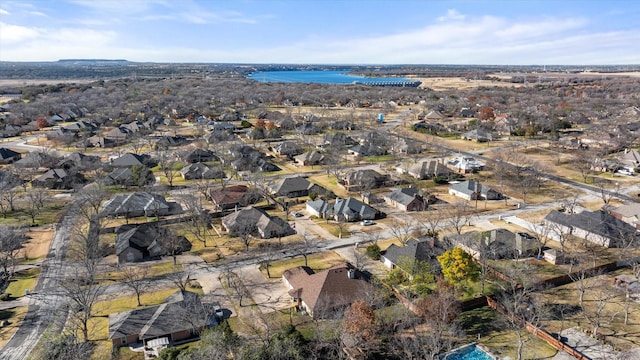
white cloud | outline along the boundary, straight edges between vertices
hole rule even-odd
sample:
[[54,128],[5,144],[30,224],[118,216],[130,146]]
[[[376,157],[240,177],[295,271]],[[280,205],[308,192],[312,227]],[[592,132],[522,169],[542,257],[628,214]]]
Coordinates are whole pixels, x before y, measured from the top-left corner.
[[449,9],[446,15],[438,17],[437,20],[441,22],[448,21],[457,21],[464,20],[466,16],[462,14],[455,9]]
[[0,22],[0,42],[9,44],[22,42],[27,40],[36,38],[40,35],[41,31],[36,28],[32,28]]
[[30,11],[29,14],[35,16],[48,17],[48,15],[42,12],[38,11]]
[[0,8],[0,15],[10,15],[10,12],[4,9]]

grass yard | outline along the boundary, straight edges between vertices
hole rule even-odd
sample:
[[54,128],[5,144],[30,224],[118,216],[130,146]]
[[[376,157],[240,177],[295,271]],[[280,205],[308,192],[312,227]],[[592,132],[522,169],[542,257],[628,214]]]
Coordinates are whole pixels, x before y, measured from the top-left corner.
[[[508,356],[514,360],[516,356],[518,343],[515,331],[507,329],[506,323],[501,316],[488,307],[483,307],[474,310],[463,312],[458,318],[459,322],[466,333],[463,343],[477,342],[486,346],[496,355],[503,357]],[[523,355],[523,359],[550,359],[558,352],[545,342],[535,337],[529,333],[522,331],[527,340],[524,345]]]
[[40,267],[36,267],[21,271],[15,273],[14,278],[10,282],[5,292],[6,293],[10,294],[11,298],[14,299],[19,298],[25,295],[25,290],[33,291],[37,282],[40,271]]
[[[314,223],[328,232],[333,236],[339,238],[340,234],[342,238],[347,238],[351,235],[348,229],[351,225],[348,223],[344,223],[342,230],[342,235],[340,229],[337,224],[333,221],[328,222],[324,219],[319,218],[315,218],[310,220],[314,222]],[[324,240],[330,240],[329,238]]]
[[614,286],[613,281],[614,276],[620,274],[633,275],[629,269],[622,269],[611,273],[584,280],[585,291],[583,304],[584,312],[580,306],[579,301],[580,293],[578,283],[569,284],[537,293],[535,299],[536,303],[544,304],[548,314],[544,322],[545,329],[553,333],[572,327],[577,327],[584,331],[593,330],[593,322],[596,318],[596,312],[599,306],[603,304],[598,334],[604,337],[602,342],[612,345],[617,350],[626,351],[640,346],[640,303],[632,298],[628,303],[629,311],[628,324],[624,324],[625,291]]
[[0,328],[0,348],[3,348],[17,330],[20,323],[24,317],[27,311],[27,305],[22,307],[17,307],[9,309],[0,310],[0,321],[8,321],[8,325]]
[[[308,266],[315,271],[321,271],[343,263],[346,261],[340,255],[333,251],[328,251],[325,252],[308,255]],[[288,259],[271,263],[270,270],[271,278],[281,278],[283,272],[289,269],[304,265],[304,258],[302,256],[294,258]],[[261,270],[266,280],[266,271]]]
[[[140,263],[133,265],[139,267],[146,267],[148,272],[146,277],[153,277],[160,276],[180,271],[182,270],[182,266],[179,261],[175,266],[173,263],[173,259],[169,259],[171,260],[160,262],[155,262],[149,265],[145,265]],[[102,274],[102,280],[115,281],[113,282],[119,281],[123,278],[124,274],[122,271],[113,271]]]
[[50,245],[54,232],[52,228],[38,228],[36,229],[32,229],[26,234],[30,239],[25,243],[20,255],[25,263],[40,260],[42,260],[48,253]]
[[[62,211],[68,203],[65,201],[56,200],[46,202],[44,206],[35,217],[35,225],[40,226],[53,224],[58,222],[61,216]],[[14,226],[29,225],[33,225],[31,217],[25,209],[26,204],[18,204],[16,207],[16,211],[9,211],[6,218],[0,216],[0,225]]]
[[309,177],[308,180],[321,186],[328,190],[330,190],[337,196],[343,198],[347,198],[350,196],[348,191],[342,187],[338,185],[336,178],[332,175],[324,174],[326,175],[314,175]]

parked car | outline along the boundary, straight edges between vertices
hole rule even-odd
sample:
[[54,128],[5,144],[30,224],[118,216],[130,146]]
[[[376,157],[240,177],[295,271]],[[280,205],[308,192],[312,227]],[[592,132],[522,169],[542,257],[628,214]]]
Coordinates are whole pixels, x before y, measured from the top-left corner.
[[370,220],[364,220],[359,223],[363,226],[369,226],[374,224],[374,222]]
[[295,217],[302,217],[303,215],[303,214],[297,211],[293,211],[291,214]]

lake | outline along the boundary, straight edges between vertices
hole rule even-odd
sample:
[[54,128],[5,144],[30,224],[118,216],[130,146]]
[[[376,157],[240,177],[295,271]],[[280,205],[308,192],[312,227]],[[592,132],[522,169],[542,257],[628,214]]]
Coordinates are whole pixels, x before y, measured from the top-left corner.
[[289,70],[285,71],[261,71],[250,74],[247,78],[262,82],[276,82],[299,83],[311,83],[334,84],[351,84],[355,82],[366,83],[375,83],[387,81],[400,83],[414,81],[406,78],[368,78],[360,76],[348,75],[346,71],[298,70]]

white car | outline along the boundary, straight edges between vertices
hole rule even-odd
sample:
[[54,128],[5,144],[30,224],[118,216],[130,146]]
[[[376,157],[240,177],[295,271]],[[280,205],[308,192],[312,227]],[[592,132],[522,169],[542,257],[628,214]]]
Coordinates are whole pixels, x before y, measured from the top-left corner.
[[370,220],[363,220],[360,224],[363,226],[367,226],[374,225],[374,222]]

